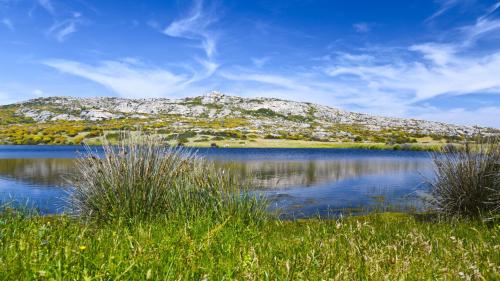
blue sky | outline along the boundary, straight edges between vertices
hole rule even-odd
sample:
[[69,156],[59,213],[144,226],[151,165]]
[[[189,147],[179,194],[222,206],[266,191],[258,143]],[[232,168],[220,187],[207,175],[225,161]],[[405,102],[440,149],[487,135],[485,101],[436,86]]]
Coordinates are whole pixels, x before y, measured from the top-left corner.
[[462,124],[500,127],[500,0],[479,0],[335,1],[320,0],[188,1],[17,0],[0,0],[0,105],[32,98],[58,95],[86,97],[99,96],[175,98],[200,95],[213,90],[246,97],[272,97],[313,102],[355,111],[388,116],[417,118]]

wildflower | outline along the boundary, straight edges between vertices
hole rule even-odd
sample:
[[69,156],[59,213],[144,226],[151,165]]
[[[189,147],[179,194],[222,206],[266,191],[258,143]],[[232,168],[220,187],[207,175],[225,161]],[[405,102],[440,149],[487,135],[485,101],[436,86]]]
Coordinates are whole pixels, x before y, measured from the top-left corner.
[[80,245],[79,248],[81,251],[84,251],[87,247],[83,245]]

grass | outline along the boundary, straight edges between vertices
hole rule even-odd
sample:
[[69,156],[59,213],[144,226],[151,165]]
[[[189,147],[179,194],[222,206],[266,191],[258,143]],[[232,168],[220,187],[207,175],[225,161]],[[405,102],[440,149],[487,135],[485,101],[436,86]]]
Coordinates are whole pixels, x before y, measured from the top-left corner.
[[244,184],[230,171],[215,167],[214,163],[185,150],[165,146],[166,139],[154,135],[122,133],[117,145],[112,145],[103,139],[103,155],[97,155],[92,147],[86,146],[86,152],[76,161],[76,174],[69,179],[69,186],[73,187],[69,202],[73,213],[81,218],[97,220],[103,222],[114,222],[118,220],[148,220],[159,216],[171,218],[181,217],[186,220],[201,216],[219,220],[223,220],[230,216],[237,216],[248,220],[259,219],[264,215],[265,203],[247,194]]
[[242,143],[242,140],[234,139],[236,140],[209,141],[199,142],[191,142],[186,144],[186,146],[199,147],[210,147],[211,143],[216,143],[219,147],[240,148],[328,148],[347,149],[347,148],[356,149],[393,150],[400,150],[404,149],[416,151],[439,151],[444,144],[436,143],[422,143],[412,144],[407,147],[400,145],[390,145],[383,143],[368,143],[346,142],[327,142],[315,141],[297,140],[275,139],[256,139],[252,141],[246,140]]
[[445,149],[444,153],[438,153],[434,154],[433,159],[435,174],[435,180],[430,183],[433,199],[432,203],[435,205],[436,209],[446,216],[453,217],[494,218],[500,216],[500,142],[497,138],[486,142],[482,142],[472,145],[467,145],[462,149]]
[[97,224],[74,219],[66,216],[41,217],[37,216],[29,217],[4,213],[0,218],[0,280],[280,280],[469,280],[498,280],[500,276],[500,226],[473,222],[427,222],[410,215],[398,214],[374,214],[363,217],[350,217],[339,220],[315,220],[285,221],[271,220],[248,224],[235,217],[228,217],[225,221],[219,222],[202,218],[190,222],[165,218],[131,224]]

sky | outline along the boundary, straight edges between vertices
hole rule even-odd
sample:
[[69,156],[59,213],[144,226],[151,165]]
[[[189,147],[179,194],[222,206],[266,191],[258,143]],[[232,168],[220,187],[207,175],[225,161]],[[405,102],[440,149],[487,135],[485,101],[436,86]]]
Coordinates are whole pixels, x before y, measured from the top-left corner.
[[469,125],[478,125],[500,128],[500,0],[379,0],[266,0],[241,1],[231,0],[114,1],[90,0],[0,0],[0,105],[36,98],[52,96],[149,98],[154,97],[177,98],[202,95],[213,90],[244,97],[270,97],[317,103],[353,111],[378,115],[422,119]]

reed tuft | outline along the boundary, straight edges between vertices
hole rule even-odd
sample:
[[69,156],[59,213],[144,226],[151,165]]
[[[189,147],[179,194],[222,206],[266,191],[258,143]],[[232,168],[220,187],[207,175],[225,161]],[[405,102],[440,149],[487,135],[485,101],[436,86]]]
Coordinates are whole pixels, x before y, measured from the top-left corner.
[[477,144],[472,145],[468,144],[461,149],[444,147],[443,153],[433,153],[433,159],[435,175],[435,180],[430,182],[431,188],[431,192],[433,196],[432,203],[442,214],[448,217],[477,218],[490,218],[496,216],[500,213],[500,145],[498,139],[491,139],[486,142],[479,140]]
[[73,213],[81,217],[104,221],[143,219],[151,219],[159,217],[176,218],[188,220],[197,217],[205,217],[211,219],[225,219],[230,216],[248,220],[264,218],[264,204],[248,193],[246,189],[230,171],[214,167],[212,162],[198,156],[191,150],[169,147],[163,138],[139,133],[124,133],[117,145],[112,145],[103,137],[102,153],[97,153],[94,148],[86,145],[86,151],[77,161],[77,173],[68,180],[74,188],[70,197]]

